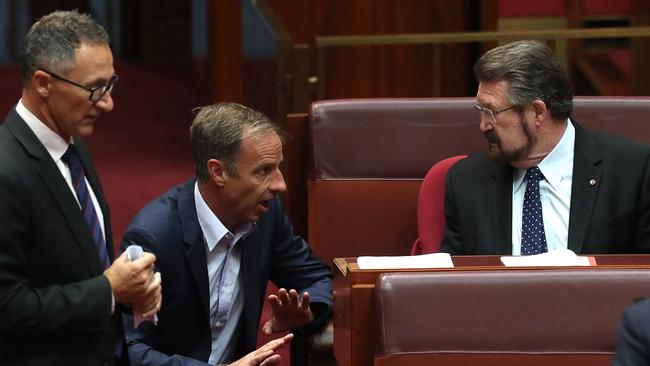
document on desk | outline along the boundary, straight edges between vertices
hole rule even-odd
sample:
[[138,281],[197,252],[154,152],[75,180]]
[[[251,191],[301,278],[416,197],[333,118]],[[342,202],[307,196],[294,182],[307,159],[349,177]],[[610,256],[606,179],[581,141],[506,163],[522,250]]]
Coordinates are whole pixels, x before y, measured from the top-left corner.
[[526,267],[559,266],[591,266],[596,264],[592,257],[584,256],[577,256],[571,249],[563,249],[535,255],[519,256],[505,256],[501,257],[501,262],[507,267]]
[[[142,247],[138,245],[131,245],[125,249],[126,256],[128,261],[133,261],[141,258],[144,254]],[[150,321],[157,325],[158,319],[157,314],[148,317],[144,317],[140,314],[133,314],[133,325],[136,330],[142,321]]]
[[402,269],[425,268],[453,268],[454,266],[451,257],[448,253],[434,253],[430,254],[407,256],[362,256],[357,258],[357,264],[360,269]]

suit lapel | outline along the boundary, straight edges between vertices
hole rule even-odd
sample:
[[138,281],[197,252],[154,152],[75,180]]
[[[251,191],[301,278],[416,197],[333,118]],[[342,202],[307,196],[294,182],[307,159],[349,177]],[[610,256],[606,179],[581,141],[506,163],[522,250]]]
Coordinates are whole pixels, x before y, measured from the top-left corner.
[[14,109],[5,122],[10,130],[28,153],[40,161],[38,172],[58,206],[60,214],[69,225],[79,249],[84,254],[90,273],[99,273],[103,272],[103,266],[95,249],[95,244],[78,204],[63,176],[45,148]]
[[494,254],[512,254],[512,182],[513,170],[510,166],[494,163],[492,163],[490,169],[490,178],[488,186],[488,193],[490,209],[490,217],[485,219],[486,222],[491,222],[492,228],[488,229],[492,232]]
[[203,235],[198,220],[194,198],[194,179],[188,183],[184,184],[179,195],[179,218],[181,223],[184,241],[187,248],[185,258],[196,282],[204,309],[205,318],[210,319],[209,312],[209,284],[208,280],[206,252]]
[[572,182],[568,239],[568,247],[576,253],[580,253],[589,227],[599,188],[603,173],[602,169],[598,166],[602,158],[599,150],[591,138],[588,132],[574,122],[576,132],[574,154],[573,178]]

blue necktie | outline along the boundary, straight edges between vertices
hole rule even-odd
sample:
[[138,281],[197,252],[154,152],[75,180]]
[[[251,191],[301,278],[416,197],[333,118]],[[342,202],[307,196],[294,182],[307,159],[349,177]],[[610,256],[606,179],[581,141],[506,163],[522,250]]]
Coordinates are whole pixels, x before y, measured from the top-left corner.
[[107,250],[104,236],[86,182],[80,158],[76,148],[73,144],[70,144],[66,152],[62,157],[62,160],[67,163],[71,173],[72,182],[76,192],[81,207],[82,213],[88,225],[98,251],[99,257],[105,268],[110,267],[110,261]]
[[521,254],[526,255],[543,253],[548,251],[544,228],[541,202],[540,198],[539,183],[542,178],[543,180],[543,175],[538,167],[532,167],[527,170],[525,176],[527,183],[523,204],[522,223]]

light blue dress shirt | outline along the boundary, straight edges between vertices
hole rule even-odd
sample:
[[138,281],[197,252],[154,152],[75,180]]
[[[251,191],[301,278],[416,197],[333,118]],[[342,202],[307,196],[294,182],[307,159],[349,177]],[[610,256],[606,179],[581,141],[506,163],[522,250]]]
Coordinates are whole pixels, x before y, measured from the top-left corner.
[[198,184],[195,184],[194,193],[197,216],[203,235],[206,248],[207,267],[210,299],[210,323],[212,338],[212,346],[208,364],[228,363],[233,361],[238,339],[241,331],[240,320],[243,311],[244,297],[240,273],[241,259],[241,251],[237,243],[254,229],[254,224],[246,222],[239,225],[231,233],[214,214],[202,197],[198,188]]
[[[548,251],[568,248],[568,234],[571,194],[575,139],[575,128],[569,119],[567,122],[567,126],[563,135],[559,142],[549,154],[538,165],[545,179],[540,180],[540,195],[545,233]],[[515,169],[513,178],[512,195],[512,255],[521,255],[522,218],[523,203],[527,183],[524,179],[526,169]]]

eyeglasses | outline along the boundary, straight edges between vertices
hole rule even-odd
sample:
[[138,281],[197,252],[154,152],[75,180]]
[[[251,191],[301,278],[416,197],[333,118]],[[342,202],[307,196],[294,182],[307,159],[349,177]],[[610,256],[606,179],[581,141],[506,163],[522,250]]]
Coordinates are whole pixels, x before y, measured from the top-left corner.
[[516,107],[517,106],[512,106],[499,110],[494,111],[488,108],[483,107],[479,105],[475,105],[474,107],[478,112],[486,114],[491,120],[494,123],[496,123],[496,115],[503,112],[507,111]]
[[117,75],[114,74],[109,81],[109,82],[101,86],[92,87],[88,87],[65,78],[43,68],[39,69],[49,74],[53,77],[57,79],[75,86],[83,89],[90,92],[89,99],[91,102],[95,103],[103,98],[106,94],[111,92],[119,79]]

